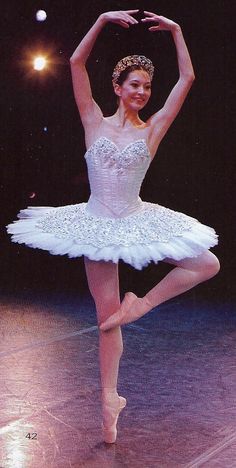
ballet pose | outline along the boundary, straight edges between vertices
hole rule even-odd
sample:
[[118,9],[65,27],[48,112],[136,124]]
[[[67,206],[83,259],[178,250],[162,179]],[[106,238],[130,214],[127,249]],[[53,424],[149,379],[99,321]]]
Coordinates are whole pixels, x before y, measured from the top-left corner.
[[[122,58],[115,66],[112,77],[113,87],[118,100],[118,107],[114,115],[104,117],[102,111],[93,98],[86,66],[87,60],[101,30],[108,23],[115,23],[125,28],[131,27],[138,22],[135,16],[139,10],[128,10],[102,13],[75,50],[70,60],[75,98],[84,128],[87,150],[85,155],[91,191],[89,202],[59,207],[29,207],[20,211],[17,220],[6,227],[14,242],[24,243],[31,247],[45,249],[56,255],[66,254],[70,257],[84,256],[88,285],[95,302],[99,332],[99,353],[102,395],[103,421],[102,425],[104,440],[108,443],[114,443],[117,435],[117,422],[119,414],[126,404],[126,399],[118,395],[117,388],[119,364],[123,349],[122,335],[120,326],[136,320],[161,303],[182,293],[215,275],[219,270],[219,261],[209,249],[217,244],[217,236],[214,229],[187,215],[153,203],[142,201],[139,195],[142,182],[161,141],[178,113],[194,81],[194,73],[191,61],[180,26],[168,18],[146,11],[141,21],[148,24],[148,30],[154,33],[161,30],[169,31],[175,42],[179,72],[179,78],[162,108],[155,113],[145,122],[139,117],[139,112],[149,101],[153,84],[154,67],[151,60],[142,55],[133,55]],[[124,300],[120,303],[118,264],[120,259],[140,270],[151,262],[165,261],[173,265],[173,269],[153,288],[142,299],[131,292],[125,294]]]

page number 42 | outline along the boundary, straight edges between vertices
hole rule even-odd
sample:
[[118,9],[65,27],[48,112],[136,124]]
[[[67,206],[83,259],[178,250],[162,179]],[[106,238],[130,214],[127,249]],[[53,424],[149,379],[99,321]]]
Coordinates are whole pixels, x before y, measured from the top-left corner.
[[37,439],[37,433],[33,432],[34,433],[28,433],[26,434],[28,435],[24,436],[30,440]]

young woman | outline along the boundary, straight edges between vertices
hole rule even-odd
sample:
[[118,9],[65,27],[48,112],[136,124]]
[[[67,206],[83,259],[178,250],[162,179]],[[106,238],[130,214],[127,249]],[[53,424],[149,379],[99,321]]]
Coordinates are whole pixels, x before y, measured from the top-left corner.
[[[173,297],[214,276],[219,271],[219,262],[209,248],[217,244],[217,236],[213,229],[186,215],[155,204],[142,201],[139,196],[141,184],[161,141],[180,109],[194,80],[193,68],[180,26],[167,18],[145,10],[142,22],[151,24],[149,31],[167,30],[171,33],[176,47],[179,71],[179,78],[162,108],[145,122],[139,116],[139,111],[144,108],[150,98],[154,68],[151,60],[144,56],[134,55],[120,59],[113,72],[113,87],[118,100],[118,108],[114,115],[105,118],[101,109],[93,99],[86,64],[89,55],[102,28],[109,22],[128,28],[137,23],[135,16],[138,10],[105,12],[101,15],[83,39],[71,57],[71,65],[74,93],[85,132],[87,151],[85,156],[88,169],[91,193],[88,203],[58,207],[29,207],[18,214],[20,219],[7,226],[13,241],[48,250],[53,254],[67,254],[71,257],[84,256],[88,285],[95,302],[99,327],[99,351],[102,393],[104,440],[109,443],[115,442],[117,434],[116,426],[119,414],[126,404],[126,399],[117,394],[117,384],[119,364],[123,349],[122,337],[120,325],[136,320],[154,307]],[[130,291],[120,305],[118,269],[119,258],[140,270],[151,261],[156,263],[161,260],[175,265],[170,273],[143,297],[139,298]]]

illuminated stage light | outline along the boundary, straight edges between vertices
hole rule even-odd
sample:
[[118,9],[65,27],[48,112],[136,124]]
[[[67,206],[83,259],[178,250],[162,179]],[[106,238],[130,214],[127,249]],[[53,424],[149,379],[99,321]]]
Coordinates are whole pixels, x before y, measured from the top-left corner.
[[43,10],[38,10],[36,13],[36,17],[37,21],[38,21],[42,22],[46,20],[47,16],[46,12]]
[[46,66],[47,62],[45,58],[41,56],[39,56],[34,59],[34,69],[38,71],[39,71],[43,70]]
[[32,78],[40,81],[40,83],[44,81],[49,78],[56,78],[58,75],[58,67],[62,65],[67,65],[66,59],[61,57],[54,44],[43,44],[41,41],[30,46],[26,46],[22,51],[22,59],[18,62],[24,71],[25,77],[27,80]]

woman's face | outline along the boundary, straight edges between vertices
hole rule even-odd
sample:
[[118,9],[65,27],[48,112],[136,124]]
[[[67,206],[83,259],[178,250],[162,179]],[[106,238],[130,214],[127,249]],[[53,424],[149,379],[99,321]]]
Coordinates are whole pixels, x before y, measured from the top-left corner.
[[150,97],[151,93],[151,82],[149,74],[144,70],[137,70],[130,72],[124,82],[120,85],[115,85],[115,92],[126,107],[131,109],[137,111],[141,110],[147,103]]

